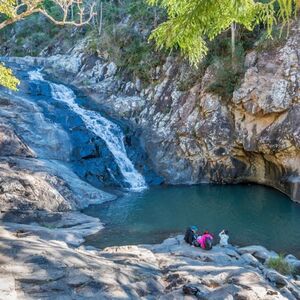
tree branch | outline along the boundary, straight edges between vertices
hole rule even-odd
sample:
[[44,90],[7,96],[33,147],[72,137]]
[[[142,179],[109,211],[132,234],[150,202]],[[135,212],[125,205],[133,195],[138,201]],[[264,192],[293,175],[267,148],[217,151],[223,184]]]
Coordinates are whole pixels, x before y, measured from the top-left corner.
[[[70,25],[78,27],[88,24],[91,20],[96,14],[95,10],[95,2],[92,3],[87,13],[86,12],[86,7],[83,6],[83,0],[52,0],[54,4],[58,6],[61,9],[63,18],[59,20],[50,15],[42,6],[43,0],[22,0],[17,2],[16,6],[12,7],[12,12],[10,16],[5,20],[0,23],[0,30],[7,26],[23,19],[33,14],[38,13],[42,14],[51,21],[55,24],[61,26],[66,25]],[[72,15],[68,18],[69,9],[73,7],[73,5],[76,5],[78,9],[78,20],[75,20]],[[24,12],[19,13],[21,8],[26,8]],[[1,6],[0,8],[0,15],[1,13]]]

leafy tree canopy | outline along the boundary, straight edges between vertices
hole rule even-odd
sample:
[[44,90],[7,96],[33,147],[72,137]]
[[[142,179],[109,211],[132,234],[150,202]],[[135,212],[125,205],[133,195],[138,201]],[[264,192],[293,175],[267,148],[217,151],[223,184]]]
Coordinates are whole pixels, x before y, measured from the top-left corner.
[[10,89],[15,90],[17,89],[17,85],[19,84],[19,80],[13,76],[12,70],[4,67],[1,63],[0,66],[0,85],[4,86]]
[[14,12],[13,8],[15,4],[15,0],[0,0],[0,14],[1,14],[5,15],[9,17],[13,17],[13,10]]
[[271,37],[272,28],[277,22],[281,22],[282,26],[287,25],[297,10],[300,6],[300,0],[266,0],[262,1],[248,0],[146,0],[151,5],[158,5],[166,9],[168,16],[168,20],[157,27],[151,34],[150,39],[155,40],[158,48],[162,48],[171,49],[175,47],[179,47],[183,55],[189,58],[191,64],[197,65],[199,62],[208,51],[206,43],[207,39],[212,40],[223,31],[228,29],[234,23],[245,26],[248,30],[252,30],[257,24],[262,23],[266,25],[268,36]]

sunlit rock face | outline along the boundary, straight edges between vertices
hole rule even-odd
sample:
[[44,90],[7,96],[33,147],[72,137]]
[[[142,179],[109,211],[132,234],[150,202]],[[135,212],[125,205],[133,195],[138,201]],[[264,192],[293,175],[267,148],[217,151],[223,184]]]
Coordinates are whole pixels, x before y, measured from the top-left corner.
[[[178,62],[178,58],[168,57],[164,64],[148,71],[156,78],[152,84],[144,86],[139,79],[129,81],[122,77],[115,64],[104,59],[84,54],[84,41],[80,43],[67,55],[56,55],[45,59],[39,58],[35,63],[41,63],[47,71],[85,91],[94,101],[94,105],[99,106],[114,118],[130,121],[135,128],[145,150],[150,158],[152,166],[159,175],[163,176],[166,182],[172,184],[193,184],[201,182],[232,183],[251,181],[276,187],[289,195],[292,199],[300,201],[300,104],[299,96],[300,67],[299,58],[300,32],[299,23],[292,26],[288,39],[276,48],[266,51],[253,51],[247,54],[245,61],[245,74],[240,86],[234,91],[232,98],[226,101],[219,96],[210,92],[208,87],[216,80],[215,72],[216,66],[209,66],[203,76],[199,78],[194,86],[185,92],[180,91],[179,86],[182,79],[186,74],[186,65]],[[60,74],[66,60],[68,60],[66,68],[68,76],[61,77]]]
[[157,169],[167,178],[170,183],[197,183],[203,181],[209,181],[221,183],[232,183],[244,181],[257,182],[275,187],[290,195],[292,199],[300,201],[300,101],[299,94],[300,73],[299,50],[300,42],[299,27],[294,27],[289,38],[284,45],[267,52],[252,52],[247,55],[245,62],[246,71],[240,87],[234,91],[232,99],[226,103],[220,96],[208,92],[207,87],[215,80],[213,68],[208,68],[205,74],[189,92],[184,94],[176,91],[176,81],[179,77],[180,71],[176,74],[176,64],[168,61],[162,69],[164,79],[159,85],[144,91],[148,104],[139,116],[139,123],[144,129],[145,144]]
[[248,54],[248,62],[251,56],[257,58],[250,63],[241,87],[235,91],[232,100],[234,104],[232,111],[234,115],[237,141],[247,153],[250,160],[251,175],[259,182],[268,184],[279,188],[286,192],[295,200],[300,200],[299,182],[300,166],[300,92],[299,88],[300,78],[299,45],[300,47],[299,27],[293,29],[290,37],[284,45],[271,52],[255,53]]

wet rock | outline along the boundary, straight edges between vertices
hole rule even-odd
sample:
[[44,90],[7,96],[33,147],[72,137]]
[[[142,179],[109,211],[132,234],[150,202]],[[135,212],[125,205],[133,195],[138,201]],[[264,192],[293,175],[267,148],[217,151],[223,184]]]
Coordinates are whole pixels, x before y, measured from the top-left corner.
[[[112,177],[102,162],[104,161],[113,166],[111,155],[105,154],[105,148],[101,142],[86,131],[81,131],[83,122],[79,117],[73,114],[67,116],[65,112],[53,117],[54,122],[50,122],[47,118],[52,112],[53,108],[49,103],[45,103],[39,107],[32,102],[21,98],[25,95],[20,92],[20,99],[9,96],[6,100],[1,102],[0,119],[0,201],[3,212],[11,209],[32,210],[36,209],[50,211],[63,211],[86,207],[92,203],[100,203],[114,196],[97,189],[80,179],[64,162],[78,159],[86,168],[90,167],[92,171],[90,175],[94,178],[101,178],[101,169],[108,178]],[[61,126],[57,125],[56,121],[72,130],[70,136]],[[35,149],[37,155],[26,145],[25,140]],[[75,140],[79,147],[74,147],[70,144]],[[97,167],[95,162],[89,161],[94,158],[98,158]],[[84,170],[83,179],[89,170]],[[45,110],[41,112],[43,105]],[[5,93],[1,90],[0,95]],[[80,173],[80,167],[77,172]]]
[[81,147],[80,146],[79,153],[79,157],[83,159],[85,159],[94,158],[98,156],[97,150],[94,144],[88,144]]
[[[84,40],[66,55],[44,58],[14,59],[24,64],[33,63],[40,63],[45,66],[49,72],[82,89],[92,98],[94,103],[102,108],[112,117],[124,119],[140,130],[143,148],[148,155],[153,170],[162,177],[166,183],[177,184],[193,184],[202,182],[233,183],[253,181],[280,189],[296,201],[300,200],[299,159],[300,140],[299,131],[299,62],[299,25],[296,21],[291,28],[289,37],[280,45],[272,50],[252,51],[247,54],[245,61],[246,70],[240,85],[233,93],[232,97],[225,98],[210,91],[209,87],[217,82],[217,64],[210,65],[201,77],[183,90],[179,88],[184,76],[190,78],[185,65],[175,57],[168,57],[163,65],[153,68],[153,82],[147,86],[137,78],[122,78],[113,62],[85,54]],[[60,74],[66,63],[65,72]]]

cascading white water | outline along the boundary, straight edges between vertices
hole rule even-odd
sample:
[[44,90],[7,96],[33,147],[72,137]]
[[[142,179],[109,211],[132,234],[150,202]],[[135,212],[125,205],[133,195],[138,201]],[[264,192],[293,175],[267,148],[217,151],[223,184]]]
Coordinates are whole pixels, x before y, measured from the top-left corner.
[[[73,91],[69,88],[61,84],[57,84],[47,81],[47,82],[51,88],[52,96],[55,100],[64,102],[77,114],[82,118],[87,128],[102,139],[106,144],[108,148],[113,155],[118,166],[125,180],[130,186],[131,190],[141,190],[147,187],[146,183],[142,175],[137,171],[127,155],[123,140],[125,139],[122,131],[119,126],[101,116],[100,113],[81,108],[75,101],[76,97]],[[46,81],[40,71],[30,71],[29,76],[31,80]]]

